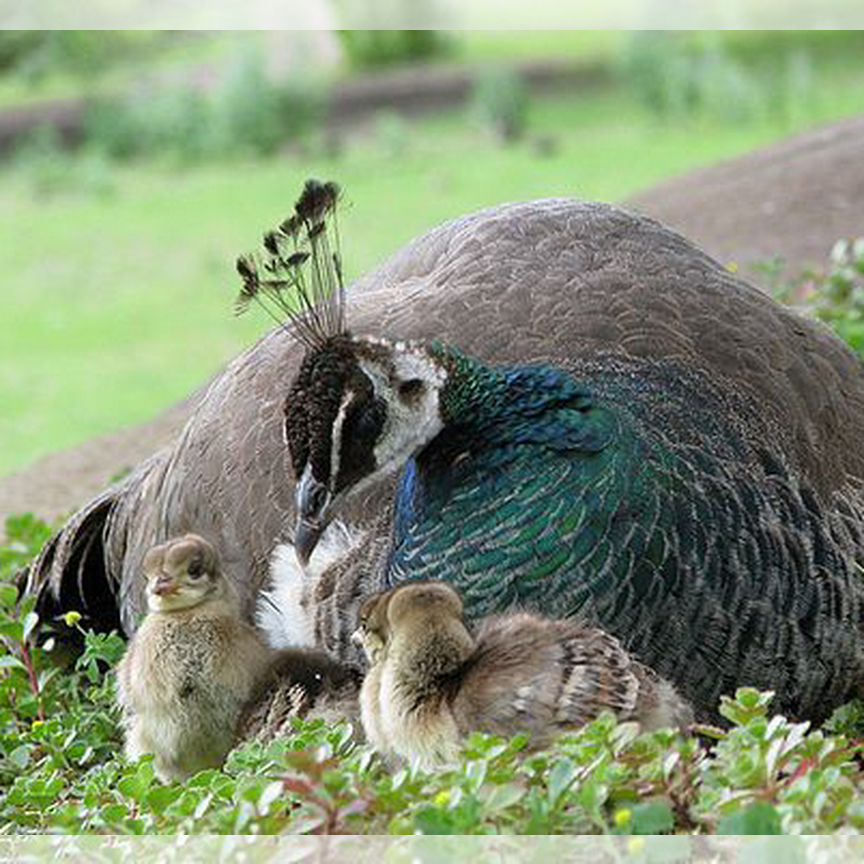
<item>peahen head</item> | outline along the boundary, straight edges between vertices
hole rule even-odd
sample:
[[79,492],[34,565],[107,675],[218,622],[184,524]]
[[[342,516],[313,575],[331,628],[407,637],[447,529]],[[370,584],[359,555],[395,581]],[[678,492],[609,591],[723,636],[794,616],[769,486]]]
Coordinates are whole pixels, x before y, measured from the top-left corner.
[[286,435],[297,483],[296,500],[298,514],[294,542],[296,553],[305,564],[341,498],[388,473],[398,470],[415,454],[435,438],[443,427],[442,395],[449,373],[446,357],[432,347],[417,343],[392,343],[382,340],[345,335],[333,336],[320,347],[307,353],[286,399],[285,420]]
[[340,498],[386,473],[394,471],[436,437],[455,410],[472,403],[478,391],[476,373],[483,368],[444,346],[353,337],[347,330],[336,212],[341,190],[335,183],[311,180],[306,183],[290,217],[264,236],[263,253],[241,256],[236,265],[243,284],[235,307],[240,313],[256,302],[307,349],[304,359],[287,395],[285,414],[286,437],[297,482],[296,497],[298,515],[294,543],[299,560],[307,563]]

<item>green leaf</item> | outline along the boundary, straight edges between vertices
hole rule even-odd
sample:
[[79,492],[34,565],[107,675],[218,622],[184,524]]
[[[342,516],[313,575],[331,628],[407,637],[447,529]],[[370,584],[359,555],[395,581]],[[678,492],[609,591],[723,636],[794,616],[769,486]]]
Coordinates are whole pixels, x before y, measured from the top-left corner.
[[183,788],[176,786],[163,786],[159,785],[149,790],[146,795],[146,804],[154,813],[159,814],[163,813],[166,808],[180,797],[183,792]]
[[571,785],[576,775],[576,766],[570,759],[565,757],[556,762],[549,774],[548,783],[548,795],[550,804],[554,806]]
[[0,607],[8,609],[14,607],[18,598],[18,592],[16,587],[12,584],[2,583],[0,586]]
[[14,668],[22,670],[26,672],[26,668],[20,659],[10,654],[0,655],[0,668]]
[[207,811],[213,800],[213,794],[207,793],[196,805],[193,812],[193,816],[196,820],[202,818]]
[[774,695],[773,691],[767,691],[761,692],[754,688],[743,687],[737,689],[734,699],[722,695],[719,713],[734,724],[741,727],[754,719],[766,716],[770,703],[773,699]]
[[456,828],[452,815],[448,812],[434,807],[425,807],[415,814],[414,821],[415,828],[423,835],[450,835],[460,833]]
[[666,801],[659,800],[635,805],[631,811],[631,829],[633,834],[648,835],[668,833],[674,829],[674,818],[671,807]]
[[765,802],[756,802],[748,807],[721,819],[718,825],[717,833],[725,835],[772,835],[783,834],[779,815],[775,807]]
[[491,787],[487,794],[484,795],[482,800],[484,811],[489,814],[493,814],[499,811],[504,810],[516,804],[523,799],[527,791],[526,788],[515,783],[510,783],[505,785]]
[[30,762],[31,749],[29,745],[22,744],[14,749],[8,756],[10,762],[18,768],[22,770],[26,769]]
[[152,760],[148,756],[138,764],[133,773],[124,777],[118,782],[117,787],[123,795],[137,802],[143,802],[155,779],[155,771],[152,764]]
[[31,611],[26,614],[22,622],[22,641],[26,641],[38,624],[39,618],[35,612]]
[[107,824],[114,825],[120,823],[127,817],[129,812],[127,807],[122,804],[111,804],[104,806],[101,810],[101,815]]
[[464,768],[464,775],[468,783],[468,788],[473,792],[478,791],[484,783],[487,773],[488,763],[484,761],[470,761]]
[[280,781],[274,781],[268,785],[262,790],[257,802],[259,813],[266,815],[270,810],[271,805],[276,801],[283,797],[284,792],[283,783]]
[[0,635],[14,643],[21,643],[23,640],[22,636],[23,628],[20,621],[9,619],[10,620],[0,621]]

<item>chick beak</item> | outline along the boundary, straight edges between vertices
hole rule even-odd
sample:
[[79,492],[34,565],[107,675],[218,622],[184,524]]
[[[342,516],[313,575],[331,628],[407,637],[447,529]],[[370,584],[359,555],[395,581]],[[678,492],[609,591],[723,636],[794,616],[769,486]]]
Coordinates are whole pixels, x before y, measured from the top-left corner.
[[179,589],[179,586],[172,577],[164,575],[160,575],[157,579],[153,588],[153,593],[159,596],[169,596],[177,593]]
[[352,634],[350,638],[352,644],[359,648],[363,648],[363,637],[361,629],[357,628]]

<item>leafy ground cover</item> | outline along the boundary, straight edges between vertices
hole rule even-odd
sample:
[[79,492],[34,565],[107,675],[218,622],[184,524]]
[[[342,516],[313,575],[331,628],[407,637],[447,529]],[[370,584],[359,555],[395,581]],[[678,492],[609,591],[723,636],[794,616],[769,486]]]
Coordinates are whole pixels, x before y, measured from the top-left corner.
[[[248,742],[232,751],[223,769],[204,771],[182,784],[163,785],[155,779],[150,758],[130,764],[122,756],[112,670],[125,647],[119,636],[81,632],[85,647],[82,655],[63,669],[54,656],[60,649],[50,640],[37,648],[30,639],[38,623],[31,600],[17,606],[13,577],[50,535],[50,527],[32,517],[18,517],[7,524],[8,545],[0,549],[0,818],[4,833],[43,831],[124,834],[161,833],[360,833],[421,834],[572,833],[657,834],[665,833],[802,834],[864,830],[864,780],[861,742],[846,735],[862,728],[861,706],[847,706],[822,730],[770,714],[771,694],[743,688],[719,707],[731,728],[695,727],[685,733],[662,731],[640,735],[637,726],[605,716],[541,753],[527,753],[523,736],[507,741],[477,734],[466,745],[459,763],[434,773],[388,766],[355,738],[349,725],[328,726],[319,721],[297,721],[290,737],[272,743]],[[79,631],[79,614],[70,609],[57,625]]]

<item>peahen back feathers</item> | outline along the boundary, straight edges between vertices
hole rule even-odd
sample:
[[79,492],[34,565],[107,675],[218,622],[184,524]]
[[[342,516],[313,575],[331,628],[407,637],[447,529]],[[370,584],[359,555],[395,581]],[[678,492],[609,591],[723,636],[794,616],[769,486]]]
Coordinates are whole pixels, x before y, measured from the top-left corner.
[[[389,579],[435,575],[436,568],[452,567],[480,615],[494,603],[540,605],[550,614],[585,609],[707,711],[736,683],[771,687],[791,714],[820,717],[861,686],[864,475],[864,373],[857,358],[826,329],[783,308],[657,222],[601,205],[552,200],[495,208],[449,223],[420,238],[346,293],[347,316],[355,333],[439,342],[458,364],[479,358],[476,386],[500,399],[495,423],[467,415],[458,436],[416,459],[400,482],[395,530],[389,513],[394,489],[385,482],[367,490],[341,515],[349,524],[370,529],[366,549],[392,545]],[[137,578],[144,549],[192,529],[211,540],[250,612],[277,544],[288,542],[295,517],[294,484],[283,431],[283,405],[304,350],[278,329],[234,361],[212,384],[176,443],[76,514],[32,569],[30,589],[39,591],[44,617],[78,607],[95,626],[133,628],[142,603]],[[356,604],[375,580],[364,560],[360,582],[332,579],[320,588],[317,639],[336,653],[345,652]],[[436,482],[438,464],[452,464],[456,482],[448,489]],[[550,523],[572,543],[551,543]],[[508,495],[515,478],[521,486],[518,505]],[[518,560],[524,548],[536,550],[531,563]]]

